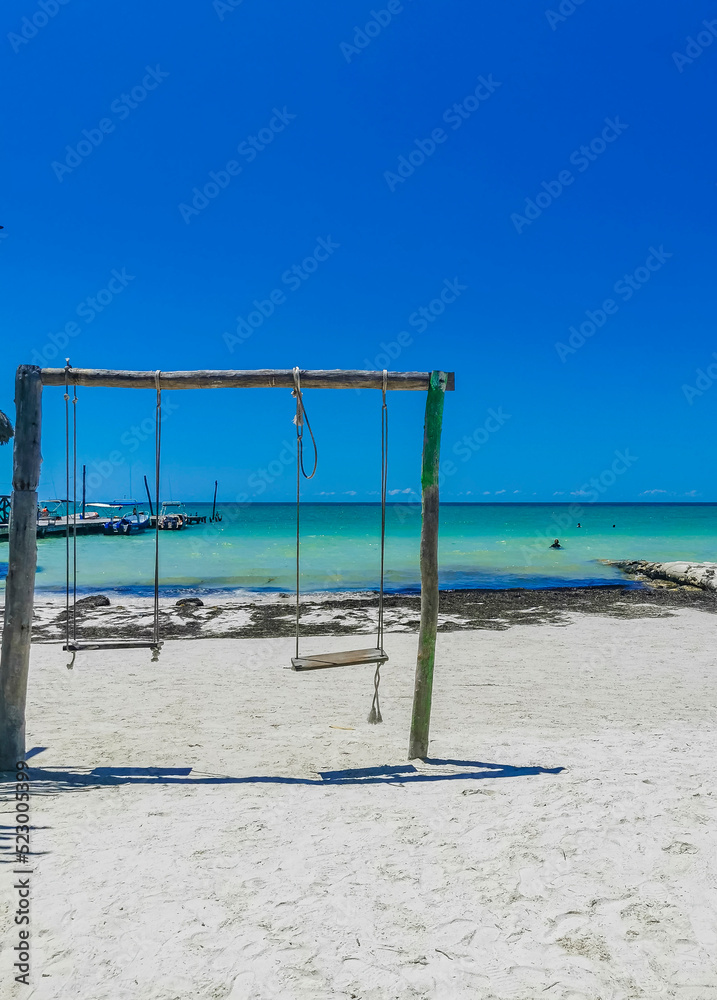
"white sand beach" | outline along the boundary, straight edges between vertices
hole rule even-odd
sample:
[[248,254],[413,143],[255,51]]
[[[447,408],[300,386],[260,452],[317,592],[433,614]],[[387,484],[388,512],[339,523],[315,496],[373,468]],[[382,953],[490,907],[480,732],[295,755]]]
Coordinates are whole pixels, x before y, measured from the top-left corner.
[[[15,986],[16,995],[41,1000],[209,1000],[388,1000],[410,998],[518,1000],[706,999],[717,996],[717,872],[715,618],[695,610],[627,620],[576,614],[568,626],[530,625],[439,635],[430,762],[406,762],[416,635],[389,635],[381,690],[384,725],[368,726],[373,668],[350,668],[298,674],[285,669],[292,651],[291,639],[207,639],[166,643],[158,665],[142,651],[80,654],[72,673],[59,646],[33,645],[28,708],[28,748],[45,747],[29,759],[33,768],[32,987]],[[357,640],[345,636],[307,642],[307,651],[351,647]],[[6,935],[2,955],[4,983],[11,963]],[[14,903],[4,891],[4,919]]]

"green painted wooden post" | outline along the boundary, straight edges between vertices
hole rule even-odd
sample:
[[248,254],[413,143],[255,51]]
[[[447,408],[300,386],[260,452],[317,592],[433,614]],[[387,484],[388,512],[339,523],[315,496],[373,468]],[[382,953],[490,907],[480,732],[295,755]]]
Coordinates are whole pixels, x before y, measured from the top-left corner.
[[422,526],[420,550],[421,582],[421,615],[408,759],[424,758],[428,756],[429,734],[439,597],[438,578],[439,478],[440,441],[447,376],[441,371],[433,371],[431,375],[426,404],[422,466]]

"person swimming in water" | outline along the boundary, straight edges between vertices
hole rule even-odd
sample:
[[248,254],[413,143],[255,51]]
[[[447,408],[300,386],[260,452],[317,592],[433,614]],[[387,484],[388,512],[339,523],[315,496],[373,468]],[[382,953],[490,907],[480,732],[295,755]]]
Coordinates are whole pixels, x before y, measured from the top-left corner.
[[581,528],[582,526],[580,522],[577,523],[577,528]]
[[563,548],[562,547],[559,540],[559,539],[556,538],[552,544],[551,543],[550,548],[557,549]]

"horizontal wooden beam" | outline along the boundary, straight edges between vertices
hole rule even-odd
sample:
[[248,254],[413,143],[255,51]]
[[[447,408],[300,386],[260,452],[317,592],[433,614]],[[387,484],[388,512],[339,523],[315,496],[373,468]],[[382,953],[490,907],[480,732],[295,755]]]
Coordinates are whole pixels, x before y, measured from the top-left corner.
[[[229,388],[294,388],[293,370],[289,369],[277,370],[248,370],[164,371],[160,373],[161,389]],[[342,370],[301,370],[300,375],[302,388],[322,388],[381,389],[383,384],[382,371]],[[155,372],[71,368],[67,374],[70,385],[129,388],[155,388]],[[431,372],[387,372],[387,389],[392,390],[428,391]],[[43,386],[64,386],[66,377],[65,368],[42,368],[41,378]],[[454,373],[447,373],[447,390],[455,389]]]

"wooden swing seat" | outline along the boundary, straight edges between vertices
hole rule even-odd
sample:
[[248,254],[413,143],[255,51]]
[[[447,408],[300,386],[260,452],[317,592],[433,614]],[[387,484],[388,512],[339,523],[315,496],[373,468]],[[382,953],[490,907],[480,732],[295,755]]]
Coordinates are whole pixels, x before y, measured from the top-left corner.
[[163,645],[163,641],[156,642],[149,640],[127,640],[105,639],[100,639],[96,640],[84,640],[67,643],[62,647],[64,651],[75,652],[85,650],[112,649],[150,649],[159,648]]
[[301,657],[293,657],[291,661],[293,669],[297,671],[320,669],[343,666],[371,664],[370,663],[382,664],[390,658],[381,648],[367,648]]

